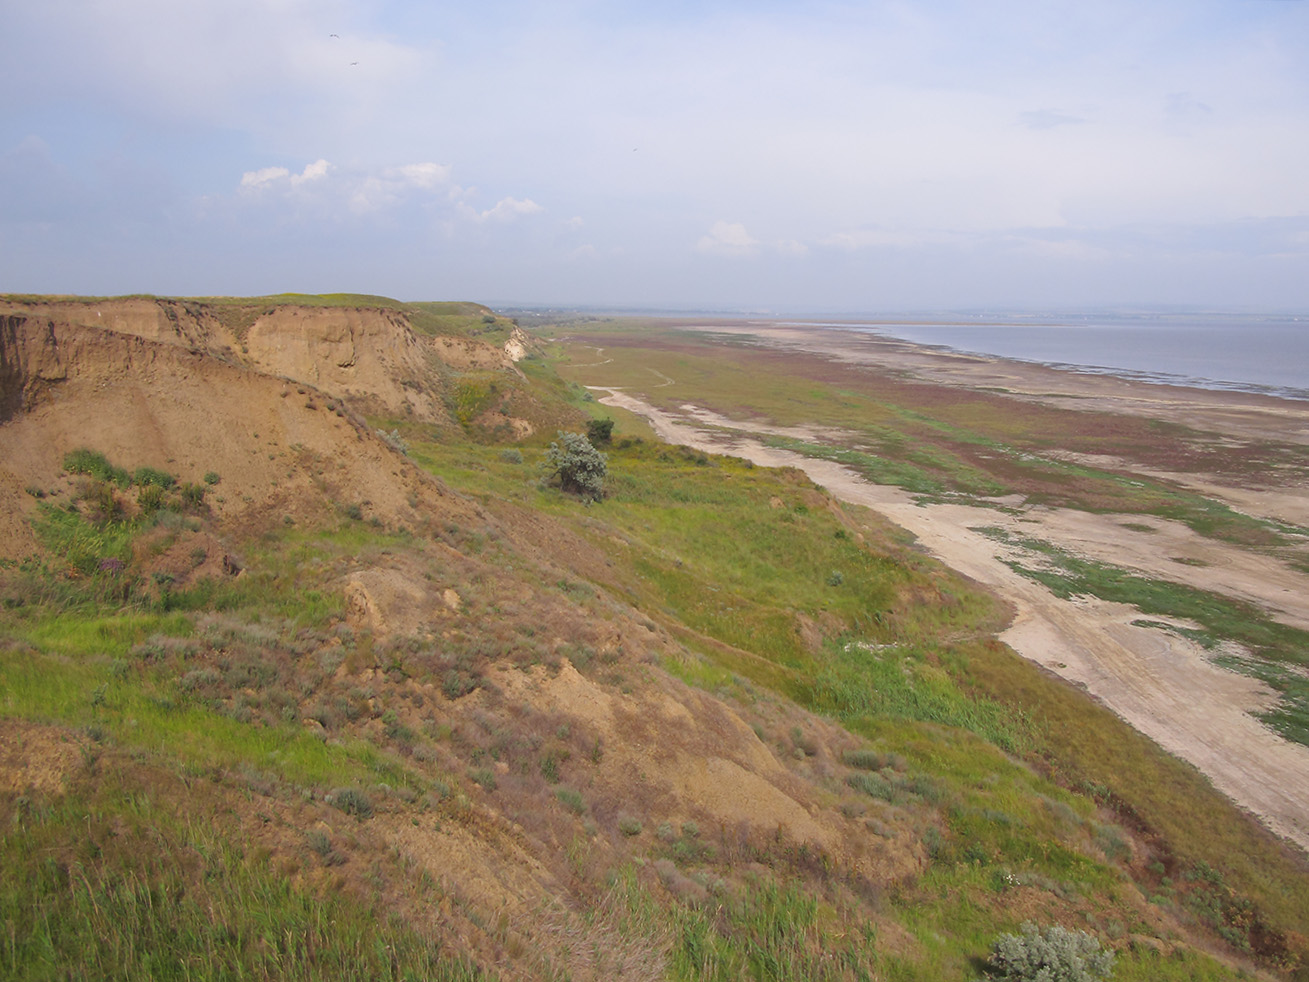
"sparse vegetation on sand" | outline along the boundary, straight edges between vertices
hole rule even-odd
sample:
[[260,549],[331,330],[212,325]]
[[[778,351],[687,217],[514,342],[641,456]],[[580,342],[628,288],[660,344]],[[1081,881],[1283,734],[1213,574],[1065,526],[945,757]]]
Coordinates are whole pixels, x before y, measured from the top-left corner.
[[[1081,559],[1040,540],[1027,539],[1017,540],[998,529],[982,530],[1004,542],[1023,546],[1037,562],[1010,561],[1012,567],[1064,597],[1089,595],[1134,606],[1146,615],[1166,616],[1172,620],[1159,626],[1200,642],[1206,649],[1215,650],[1223,641],[1238,644],[1240,654],[1215,652],[1215,661],[1265,681],[1282,694],[1281,703],[1259,716],[1288,739],[1309,746],[1309,680],[1304,671],[1309,662],[1309,631],[1278,623],[1254,605],[1179,584],[1146,578],[1106,564]],[[1198,628],[1178,626],[1177,621],[1199,624]]]
[[[17,978],[965,980],[1020,964],[1007,935],[1084,955],[1125,981],[1304,977],[1309,889],[1305,863],[1183,766],[1079,692],[1043,673],[994,639],[1009,615],[1003,603],[919,553],[898,529],[829,495],[799,472],[657,443],[614,413],[602,490],[586,508],[550,479],[552,433],[585,428],[590,404],[542,356],[496,378],[538,411],[530,435],[354,409],[343,393],[332,429],[369,468],[252,433],[246,453],[189,467],[94,448],[54,447],[10,499],[37,522],[31,555],[4,556],[0,579],[0,977]],[[324,396],[275,378],[269,415],[301,434],[322,423]],[[490,336],[510,323],[478,307],[380,304],[439,333],[447,317]],[[79,411],[75,371],[61,394],[62,411]],[[447,396],[463,375],[447,365]]]

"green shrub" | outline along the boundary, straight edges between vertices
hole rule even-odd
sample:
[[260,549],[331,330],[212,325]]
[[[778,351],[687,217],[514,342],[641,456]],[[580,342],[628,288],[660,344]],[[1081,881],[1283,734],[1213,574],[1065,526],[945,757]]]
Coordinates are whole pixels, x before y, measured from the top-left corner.
[[890,801],[896,796],[896,787],[891,781],[879,774],[875,773],[859,773],[848,776],[846,781],[849,786],[874,798]]
[[1020,935],[1004,934],[995,942],[990,961],[992,977],[1009,982],[1093,982],[1111,977],[1114,957],[1113,952],[1102,949],[1099,940],[1086,932],[1072,931],[1057,925],[1039,929],[1031,922],[1023,923]]
[[131,482],[131,478],[126,470],[113,466],[103,454],[86,448],[78,448],[65,455],[63,462],[64,469],[70,473],[88,475],[102,481],[114,483],[121,487],[127,487]]
[[506,448],[500,452],[500,458],[503,462],[513,464],[522,464],[524,459],[520,450],[516,448]]
[[136,470],[133,476],[133,480],[137,485],[157,487],[163,489],[171,488],[176,482],[176,478],[166,472],[151,467],[141,467]]
[[163,506],[164,498],[164,488],[156,484],[147,484],[140,487],[137,497],[137,503],[143,513],[151,516]]
[[614,420],[609,418],[589,420],[587,428],[587,438],[594,445],[610,444],[614,425]]
[[204,503],[205,496],[207,492],[207,487],[203,485],[198,485],[191,483],[187,483],[181,489],[181,493],[182,499],[186,506],[196,509],[200,508]]
[[328,798],[329,803],[340,810],[362,820],[370,818],[373,814],[373,807],[370,800],[363,792],[353,788],[343,788],[334,790]]
[[551,444],[546,454],[547,465],[551,468],[550,474],[559,476],[562,489],[597,501],[601,497],[604,479],[607,473],[607,459],[605,455],[597,451],[585,437],[578,433],[559,432],[559,441]]
[[845,764],[865,770],[879,771],[889,767],[898,771],[904,771],[908,765],[904,757],[895,753],[885,753],[870,749],[858,749],[842,753],[842,759]]
[[581,794],[577,791],[573,789],[565,787],[559,787],[555,793],[557,799],[567,808],[576,814],[580,814],[586,810],[585,802]]

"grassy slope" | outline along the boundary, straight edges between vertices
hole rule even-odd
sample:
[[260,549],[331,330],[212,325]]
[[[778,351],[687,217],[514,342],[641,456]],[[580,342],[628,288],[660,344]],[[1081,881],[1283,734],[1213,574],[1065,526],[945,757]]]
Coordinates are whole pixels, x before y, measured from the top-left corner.
[[[1037,419],[1006,412],[984,394],[949,393],[936,398],[895,380],[850,371],[790,353],[780,360],[729,337],[696,336],[652,326],[603,323],[568,325],[573,344],[556,351],[566,376],[591,384],[629,385],[668,407],[691,401],[729,415],[754,415],[783,425],[818,424],[876,439],[882,479],[918,490],[976,493],[978,486],[1028,492],[1029,499],[1183,519],[1204,534],[1272,549],[1286,542],[1279,530],[1178,489],[1040,459],[1040,449],[1053,446],[1155,461],[1170,456],[1170,465],[1185,469],[1223,469],[1232,474],[1252,472],[1276,462],[1304,467],[1303,451],[1278,445],[1248,447],[1236,454],[1211,446],[1203,434],[1161,431],[1155,423],[1111,419],[1088,429],[1084,414],[1034,409]],[[1075,781],[1087,782],[1122,810],[1124,821],[1165,833],[1170,851],[1226,869],[1241,887],[1264,894],[1269,905],[1285,912],[1285,925],[1301,924],[1307,897],[1288,883],[1270,886],[1270,871],[1286,863],[1285,853],[1253,834],[1230,807],[1205,815],[1204,828],[1186,832],[1196,795],[1212,796],[1204,780],[1130,731],[1108,734],[1111,725],[1088,706],[1076,715],[1087,720],[1085,727],[1050,726],[1042,752]],[[1053,722],[1071,711],[1066,695],[1017,659],[976,660],[969,675],[981,691]],[[603,347],[604,366],[568,369],[569,361],[589,366]],[[1112,762],[1123,753],[1138,764],[1118,771]],[[650,387],[650,372],[675,380],[675,384]],[[966,468],[971,463],[987,468],[978,482]],[[881,428],[893,420],[898,439],[888,439]],[[1178,445],[1192,448],[1189,456],[1178,456]]]
[[[610,617],[611,599],[633,607],[679,642],[658,653],[662,667],[735,703],[779,754],[807,761],[813,738],[787,699],[841,722],[870,749],[816,778],[844,808],[931,856],[921,875],[877,887],[777,845],[715,841],[690,829],[644,830],[597,866],[574,838],[566,857],[579,880],[572,900],[612,941],[613,958],[658,948],[676,978],[967,978],[996,934],[1029,917],[1081,925],[1122,947],[1118,979],[1228,979],[1233,973],[1190,947],[1169,919],[1283,959],[1286,933],[1305,930],[1309,898],[1302,870],[1196,776],[1098,708],[987,639],[1004,615],[993,602],[920,557],[871,515],[836,507],[801,476],[639,442],[612,448],[608,499],[588,509],[541,484],[541,448],[424,442],[411,432],[410,457],[487,507],[502,529],[445,529],[430,539],[350,521],[337,530],[287,530],[249,547],[249,575],[224,592],[111,602],[94,578],[71,583],[38,566],[6,571],[0,641],[0,722],[74,747],[66,794],[0,795],[3,822],[0,963],[11,977],[276,977],[473,977],[439,928],[414,912],[438,908],[442,895],[369,837],[371,821],[359,810],[353,837],[315,838],[315,819],[362,799],[394,821],[468,822],[464,801],[493,779],[485,754],[540,773],[561,769],[566,819],[580,830],[605,804],[564,795],[586,771],[585,753],[556,757],[558,734],[542,746],[406,726],[399,691],[379,677],[369,706],[333,681],[336,666],[376,661],[458,692],[502,646],[491,632],[514,629],[532,650],[532,611],[514,628],[491,582],[531,584],[543,612],[576,607],[594,621]],[[376,649],[367,634],[341,633],[338,571],[370,553],[436,564],[435,544],[459,550],[474,634],[429,650]],[[537,520],[572,572],[541,579],[524,529]],[[567,654],[593,677],[640,678],[638,669],[592,657],[581,641]],[[504,777],[490,799],[522,821],[557,798],[519,798]],[[537,364],[528,368],[536,388],[596,408]],[[298,723],[316,712],[332,737],[324,742]],[[1126,938],[1164,934],[1164,954]],[[490,967],[493,949],[473,945],[472,954]],[[223,845],[228,836],[254,842],[247,850]],[[1136,881],[1155,899],[1134,901]]]

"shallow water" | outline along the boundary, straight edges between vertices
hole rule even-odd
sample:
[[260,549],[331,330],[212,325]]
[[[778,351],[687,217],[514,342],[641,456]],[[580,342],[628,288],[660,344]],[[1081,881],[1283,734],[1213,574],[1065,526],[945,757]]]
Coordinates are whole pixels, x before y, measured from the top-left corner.
[[1153,317],[1117,315],[1020,320],[978,318],[976,322],[868,321],[823,322],[823,326],[859,331],[953,350],[1040,363],[1077,371],[1116,375],[1149,381],[1256,392],[1309,401],[1309,318],[1215,315],[1196,314]]

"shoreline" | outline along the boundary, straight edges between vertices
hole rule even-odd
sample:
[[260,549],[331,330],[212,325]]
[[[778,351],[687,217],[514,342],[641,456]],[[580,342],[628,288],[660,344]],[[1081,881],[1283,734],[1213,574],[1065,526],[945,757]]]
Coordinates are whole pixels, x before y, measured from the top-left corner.
[[1151,385],[1267,397],[1282,400],[1309,403],[1309,388],[1286,385],[1221,380],[1161,371],[1142,370],[994,354],[941,343],[930,343],[887,335],[882,335],[850,328],[851,333],[870,333],[884,340],[911,345],[929,352],[988,360],[992,359],[1043,368],[1063,373],[1111,378]]
[[892,373],[908,373],[925,381],[977,389],[1035,401],[1050,402],[1068,408],[1119,412],[1162,419],[1196,428],[1224,432],[1229,427],[1245,438],[1286,441],[1309,445],[1309,402],[1265,393],[1181,385],[1106,374],[1069,370],[1038,362],[960,352],[946,347],[925,345],[901,339],[834,328],[799,328],[773,321],[750,323],[684,320],[674,323],[680,329],[755,338],[768,347],[801,351],[849,364]]

